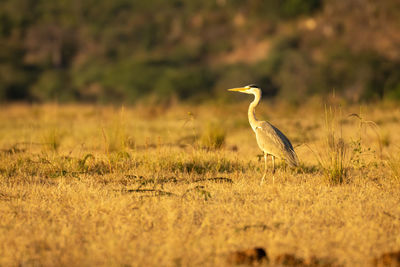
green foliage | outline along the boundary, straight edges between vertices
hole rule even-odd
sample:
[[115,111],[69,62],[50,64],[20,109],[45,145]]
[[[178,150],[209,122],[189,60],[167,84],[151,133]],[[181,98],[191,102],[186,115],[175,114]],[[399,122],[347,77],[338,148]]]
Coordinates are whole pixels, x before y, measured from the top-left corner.
[[381,58],[377,55],[372,53],[373,54],[368,54],[363,57],[367,70],[368,75],[367,81],[366,88],[363,95],[364,99],[372,99],[370,98],[380,99],[387,98],[400,100],[400,62],[392,61],[388,61]]
[[286,17],[293,17],[298,16],[304,14],[309,14],[318,9],[322,6],[322,1],[320,0],[310,0],[306,1],[298,0],[287,0],[285,1],[279,1],[283,3],[282,4],[281,10],[282,14]]
[[30,94],[32,98],[38,101],[42,101],[57,100],[64,102],[65,101],[69,101],[74,100],[76,96],[74,90],[68,86],[69,84],[68,78],[66,73],[62,71],[53,70],[49,70],[42,73],[42,74],[33,86],[32,86]]
[[[310,95],[327,93],[333,90],[351,99],[400,99],[400,61],[394,57],[389,57],[373,45],[352,49],[353,44],[345,43],[349,36],[344,25],[352,14],[337,14],[342,23],[333,27],[334,36],[329,39],[324,32],[329,25],[319,25],[313,32],[307,33],[298,26],[289,31],[287,26],[293,24],[300,26],[304,17],[311,17],[318,13],[325,22],[326,12],[321,12],[324,5],[334,10],[336,3],[322,0],[214,1],[192,1],[182,0],[172,1],[150,0],[145,2],[124,0],[108,1],[58,1],[7,0],[0,2],[0,62],[0,100],[59,101],[67,102],[78,100],[96,102],[133,102],[150,95],[160,99],[176,98],[186,100],[198,100],[208,96],[226,97],[221,88],[252,83],[260,83],[268,96],[279,96],[298,101]],[[270,45],[267,56],[261,56],[255,61],[240,60],[236,61],[225,60],[225,55],[236,52],[238,44],[251,43],[267,39]],[[246,47],[246,53],[252,53],[252,47]],[[393,15],[400,10],[392,9]]]
[[279,0],[257,1],[249,1],[245,2],[236,0],[237,1],[233,1],[237,7],[246,8],[253,14],[258,18],[262,16],[266,17],[270,19],[278,20],[285,19],[292,19],[298,16],[303,15],[308,15],[318,10],[322,7],[322,0],[309,0],[305,1],[299,0]]
[[[225,98],[230,96],[226,94],[226,89],[236,87],[239,85],[253,84],[251,83],[262,85],[263,97],[273,97],[277,95],[279,89],[277,84],[273,80],[271,76],[274,71],[270,71],[272,62],[268,61],[261,61],[256,64],[250,66],[242,64],[237,64],[228,66],[221,68],[218,72],[218,79],[216,86],[215,86],[218,91],[215,93],[221,98]],[[236,97],[241,98],[241,95]]]
[[347,47],[340,44],[333,47],[329,46],[324,46],[323,56],[323,60],[315,61],[310,54],[312,47],[304,47],[299,36],[295,35],[286,37],[277,40],[269,58],[263,63],[265,72],[264,74],[273,77],[273,82],[279,86],[279,94],[286,99],[300,99],[305,96],[319,94],[326,95],[330,94],[332,90],[352,100],[369,100],[389,98],[390,99],[399,99],[400,93],[400,62],[387,60],[387,59],[373,51],[352,52]]
[[200,95],[205,93],[209,93],[212,87],[213,79],[212,74],[205,69],[201,68],[195,68],[191,69],[166,69],[162,74],[157,80],[153,89],[162,97],[170,97],[174,95],[178,96],[181,99],[188,99],[196,95]]

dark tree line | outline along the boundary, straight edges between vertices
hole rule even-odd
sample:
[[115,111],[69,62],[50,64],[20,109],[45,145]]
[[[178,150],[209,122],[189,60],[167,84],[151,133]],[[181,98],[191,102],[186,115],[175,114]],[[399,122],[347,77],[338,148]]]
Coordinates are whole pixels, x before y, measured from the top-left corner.
[[[222,91],[227,87],[250,83],[260,83],[268,95],[299,99],[314,94],[326,94],[334,89],[350,99],[400,98],[400,57],[398,47],[400,7],[396,0],[388,0],[377,3],[371,0],[330,1],[314,0],[253,0],[249,1],[227,0],[200,1],[178,0],[169,1],[159,0],[134,1],[130,0],[69,0],[2,0],[0,6],[0,100],[52,101],[133,102],[146,97],[162,100],[174,98],[196,100],[211,96],[224,97]],[[263,41],[269,44],[256,60],[247,60],[253,53],[251,44]],[[230,60],[229,56],[242,48],[245,54],[236,60]]]

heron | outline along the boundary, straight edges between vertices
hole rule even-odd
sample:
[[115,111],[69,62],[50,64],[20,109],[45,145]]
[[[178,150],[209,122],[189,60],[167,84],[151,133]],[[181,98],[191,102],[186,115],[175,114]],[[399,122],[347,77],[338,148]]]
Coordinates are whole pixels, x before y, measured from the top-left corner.
[[289,166],[294,167],[298,166],[298,158],[289,139],[277,128],[267,121],[258,121],[255,115],[255,107],[259,104],[262,94],[261,88],[254,84],[253,84],[242,87],[228,89],[228,91],[234,91],[254,95],[254,100],[250,103],[248,111],[248,118],[252,129],[255,133],[258,146],[264,152],[264,173],[260,183],[263,183],[267,173],[267,159],[269,155],[271,156],[273,168],[272,173],[275,174],[275,157],[284,160]]

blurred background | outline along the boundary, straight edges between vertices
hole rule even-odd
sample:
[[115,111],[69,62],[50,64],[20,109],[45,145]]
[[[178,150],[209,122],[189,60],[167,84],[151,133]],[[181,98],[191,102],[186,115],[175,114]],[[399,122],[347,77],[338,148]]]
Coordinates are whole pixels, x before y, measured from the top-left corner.
[[148,0],[144,1],[134,0],[1,0],[0,5],[0,101],[57,102],[132,103],[139,101],[204,101],[211,98],[222,99],[227,97],[226,88],[254,83],[262,87],[267,96],[298,102],[311,96],[325,96],[333,91],[349,101],[374,101],[384,99],[400,99],[400,0],[251,0],[247,1],[231,0]]

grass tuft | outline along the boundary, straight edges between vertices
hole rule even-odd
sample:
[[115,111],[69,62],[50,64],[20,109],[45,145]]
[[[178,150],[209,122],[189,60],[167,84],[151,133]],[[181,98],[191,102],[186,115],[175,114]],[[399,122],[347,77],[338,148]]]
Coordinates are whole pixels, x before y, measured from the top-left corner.
[[386,163],[390,170],[392,175],[392,177],[395,181],[400,182],[400,153],[397,153],[397,155],[390,155],[386,161]]
[[226,133],[224,129],[220,125],[211,123],[206,126],[200,137],[199,142],[200,147],[211,150],[214,149],[221,149],[225,143]]
[[79,170],[82,171],[87,171],[88,169],[87,162],[91,159],[95,160],[94,159],[96,158],[92,155],[94,154],[89,153],[87,154],[80,160],[78,160]]
[[346,181],[350,164],[350,160],[348,146],[343,137],[341,131],[340,131],[339,135],[337,129],[338,125],[337,114],[337,110],[330,107],[329,109],[325,108],[325,125],[327,132],[326,137],[324,141],[324,148],[323,152],[318,153],[317,156],[319,163],[322,168],[326,182],[331,185],[336,185],[341,184]]
[[43,136],[43,141],[44,145],[48,150],[52,151],[57,152],[61,144],[61,141],[63,137],[63,135],[58,128],[52,128],[45,132]]

